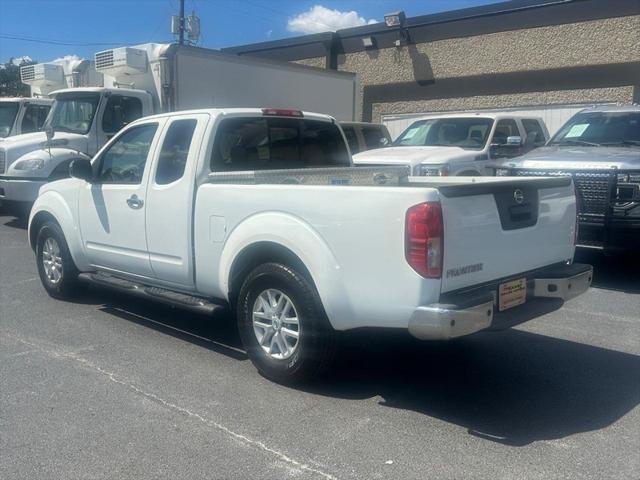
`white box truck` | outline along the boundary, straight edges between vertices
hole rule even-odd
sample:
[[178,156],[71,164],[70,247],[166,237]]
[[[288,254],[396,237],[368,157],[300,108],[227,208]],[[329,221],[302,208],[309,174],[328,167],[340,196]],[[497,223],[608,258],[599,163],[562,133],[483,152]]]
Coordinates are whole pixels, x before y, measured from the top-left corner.
[[353,74],[298,65],[224,54],[214,50],[171,44],[157,44],[153,43],[102,51],[95,54],[95,70],[104,75],[104,87],[72,87],[51,92],[54,104],[47,120],[48,137],[43,133],[16,136],[0,145],[0,200],[16,215],[23,216],[27,214],[41,186],[50,181],[68,176],[68,164],[74,159],[91,157],[121,128],[139,117],[156,113],[208,107],[253,107],[286,108],[326,113],[341,121],[353,120],[356,112],[357,77]]

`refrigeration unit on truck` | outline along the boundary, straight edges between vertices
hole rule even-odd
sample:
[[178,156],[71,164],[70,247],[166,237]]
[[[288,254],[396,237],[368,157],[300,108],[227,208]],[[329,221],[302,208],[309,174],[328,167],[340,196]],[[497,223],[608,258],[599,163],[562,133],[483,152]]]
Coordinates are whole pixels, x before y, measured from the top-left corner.
[[258,106],[318,111],[328,114],[341,121],[353,120],[355,115],[357,82],[355,74],[225,54],[212,50],[174,44],[146,44],[132,47],[123,47],[95,53],[95,67],[104,77],[104,86],[99,88],[68,88],[51,92],[54,102],[47,124],[54,137],[49,138],[43,133],[15,137],[2,143],[0,147],[0,201],[8,203],[16,214],[27,213],[43,184],[67,175],[70,161],[76,158],[90,158],[120,129],[137,118],[156,113],[206,107],[239,107]]
[[21,81],[30,86],[30,97],[8,97],[0,98],[0,141],[8,137],[39,131],[43,126],[53,101],[48,95],[53,90],[85,84],[99,84],[101,77],[92,67],[91,62],[71,56],[49,62],[21,67]]
[[288,110],[247,108],[194,110],[143,118],[128,126],[89,160],[75,160],[69,168],[73,177],[44,186],[31,212],[28,237],[34,250],[41,283],[51,296],[63,299],[82,295],[83,281],[209,314],[228,306],[236,315],[243,343],[254,365],[266,376],[277,381],[296,381],[311,377],[327,366],[336,343],[336,332],[365,327],[398,329],[424,340],[449,339],[535,317],[588,290],[592,277],[591,266],[573,263],[576,222],[576,202],[571,178],[408,177],[406,167],[353,167],[344,136],[335,121],[329,116]]

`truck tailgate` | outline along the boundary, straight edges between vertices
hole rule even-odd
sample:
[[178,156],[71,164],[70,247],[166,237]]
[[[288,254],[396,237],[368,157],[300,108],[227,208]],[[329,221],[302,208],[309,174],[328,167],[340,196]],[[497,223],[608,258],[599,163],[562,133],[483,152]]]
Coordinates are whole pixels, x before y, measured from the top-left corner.
[[456,184],[452,179],[449,184],[439,185],[444,226],[444,254],[441,292],[449,292],[518,274],[572,259],[574,251],[574,242],[576,214],[575,195],[570,178],[481,178],[467,179],[473,183]]

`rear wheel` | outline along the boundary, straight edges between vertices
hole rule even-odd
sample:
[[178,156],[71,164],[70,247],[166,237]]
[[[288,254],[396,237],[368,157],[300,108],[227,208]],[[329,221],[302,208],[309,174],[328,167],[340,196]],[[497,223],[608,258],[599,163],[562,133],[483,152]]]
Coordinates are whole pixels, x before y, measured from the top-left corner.
[[41,226],[38,233],[36,247],[36,258],[38,271],[42,284],[49,295],[56,298],[66,299],[78,296],[86,285],[78,280],[79,272],[72,259],[61,228],[55,222],[47,222]]
[[243,343],[252,362],[262,375],[277,382],[284,383],[296,383],[313,378],[326,369],[332,360],[335,347],[335,334],[327,319],[314,286],[306,277],[288,266],[276,263],[266,263],[252,270],[245,280],[239,294],[237,314],[240,333]]

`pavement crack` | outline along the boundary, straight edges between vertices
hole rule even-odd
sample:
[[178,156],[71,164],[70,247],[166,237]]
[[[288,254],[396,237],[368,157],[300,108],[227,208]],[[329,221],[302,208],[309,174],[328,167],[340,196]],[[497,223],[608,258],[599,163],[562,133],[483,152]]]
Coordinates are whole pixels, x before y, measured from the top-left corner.
[[331,474],[295,459],[283,452],[271,447],[260,441],[234,431],[228,427],[206,417],[198,413],[164,399],[154,393],[146,391],[116,374],[81,356],[76,352],[57,350],[29,340],[8,334],[6,336],[31,347],[49,356],[72,360],[118,384],[173,411],[195,419],[206,425],[216,429],[236,440],[270,454],[286,464],[290,468],[300,472],[311,473],[328,480],[338,480],[335,476]]

